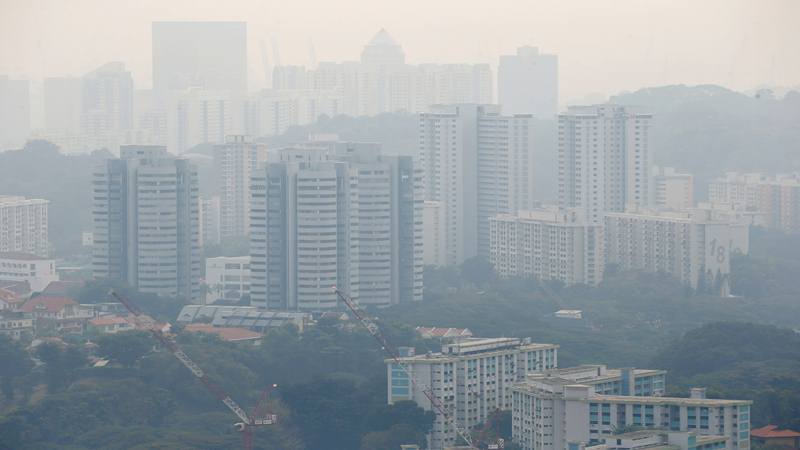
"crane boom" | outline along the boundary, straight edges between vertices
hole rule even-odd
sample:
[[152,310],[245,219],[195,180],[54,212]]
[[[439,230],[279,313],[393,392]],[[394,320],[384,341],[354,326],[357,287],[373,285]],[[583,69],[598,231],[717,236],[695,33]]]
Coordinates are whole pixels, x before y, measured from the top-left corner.
[[141,324],[165,347],[187,368],[191,371],[193,375],[199,379],[206,389],[216,397],[244,423],[246,427],[252,425],[252,422],[245,410],[238,405],[223,389],[215,384],[207,377],[205,373],[180,347],[175,340],[168,335],[161,329],[156,326],[155,321],[148,318],[146,320],[141,311],[126,298],[120,295],[115,291],[111,289],[110,294],[117,300],[132,314],[137,318],[137,324]]
[[334,285],[333,289],[341,300],[356,318],[367,330],[372,337],[380,344],[382,348],[392,360],[408,377],[414,385],[423,387],[422,391],[433,407],[453,428],[462,439],[472,448],[473,442],[469,433],[458,424],[455,418],[448,409],[434,394],[430,386],[423,385],[418,382],[416,375],[406,364],[402,362],[399,355],[393,346],[389,342],[381,331],[378,325],[364,313],[356,303]]

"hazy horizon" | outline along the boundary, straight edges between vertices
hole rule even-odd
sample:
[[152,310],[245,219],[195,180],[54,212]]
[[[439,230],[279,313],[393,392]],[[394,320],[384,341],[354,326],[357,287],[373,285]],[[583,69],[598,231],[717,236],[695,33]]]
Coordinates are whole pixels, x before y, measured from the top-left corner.
[[2,0],[0,20],[0,74],[39,80],[48,76],[82,75],[107,62],[122,60],[133,74],[137,89],[152,87],[151,28],[152,21],[246,21],[248,28],[248,83],[251,90],[265,86],[259,41],[264,41],[273,65],[272,40],[277,41],[282,64],[309,64],[309,44],[313,43],[317,61],[357,60],[364,44],[381,28],[385,28],[404,48],[408,62],[484,62],[496,69],[498,57],[524,45],[538,46],[542,52],[558,54],[561,103],[596,94],[607,95],[643,87],[673,84],[718,84],[741,92],[765,85],[788,87],[800,86],[800,34],[792,20],[800,16],[800,3],[786,0],[758,4],[746,0],[693,2],[687,0],[538,2],[504,1],[491,8],[479,3],[428,2],[378,3],[359,0],[321,4],[312,9],[309,1],[269,4],[248,0],[224,3],[181,0],[167,3],[145,0],[136,3],[82,0],[67,3],[48,0],[21,2]]

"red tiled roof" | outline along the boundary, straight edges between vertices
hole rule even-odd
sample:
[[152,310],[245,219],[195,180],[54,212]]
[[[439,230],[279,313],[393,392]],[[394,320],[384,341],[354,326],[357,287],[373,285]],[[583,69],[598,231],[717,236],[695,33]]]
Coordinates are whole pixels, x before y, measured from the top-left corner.
[[186,331],[191,332],[199,332],[219,335],[218,336],[223,340],[228,341],[236,341],[253,340],[261,338],[262,334],[249,330],[240,328],[226,327],[215,327],[209,324],[188,324],[185,328]]
[[126,318],[114,315],[106,315],[102,316],[89,320],[89,324],[96,326],[105,326],[119,324],[128,324],[129,322]]
[[776,425],[768,425],[761,428],[752,429],[750,434],[754,437],[763,438],[793,438],[800,437],[800,433],[792,430],[779,430]]
[[55,313],[59,312],[69,305],[77,305],[77,302],[67,297],[60,297],[43,295],[41,296],[35,297],[27,301],[20,309],[21,311],[30,313],[35,312],[45,311],[49,313]]
[[10,291],[14,293],[19,296],[26,296],[30,294],[31,290],[30,285],[28,281],[8,280],[0,280],[0,288]]
[[49,295],[63,295],[68,293],[73,289],[82,287],[84,283],[80,281],[51,281],[44,290],[43,293]]

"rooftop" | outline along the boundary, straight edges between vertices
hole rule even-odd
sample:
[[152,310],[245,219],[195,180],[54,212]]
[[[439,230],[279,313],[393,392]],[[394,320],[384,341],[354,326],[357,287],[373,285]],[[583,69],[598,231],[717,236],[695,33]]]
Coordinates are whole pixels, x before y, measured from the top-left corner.
[[219,336],[222,340],[231,342],[255,340],[259,339],[263,336],[259,333],[240,328],[222,327],[217,327],[207,324],[188,324],[185,328],[186,331],[191,332],[196,332],[212,334]]
[[98,317],[94,319],[89,320],[90,325],[98,326],[121,325],[130,323],[126,318],[111,314],[113,315],[106,315]]
[[55,296],[63,296],[69,293],[73,290],[83,287],[84,282],[80,281],[51,281],[47,286],[43,292],[45,294]]
[[784,429],[786,430],[781,430],[775,425],[769,425],[759,428],[752,429],[750,433],[752,437],[765,438],[795,438],[800,437],[800,433],[792,430]]
[[22,252],[0,252],[0,259],[4,259],[24,261],[31,261],[48,260],[48,258],[41,257],[36,255]]
[[424,327],[420,326],[415,328],[415,331],[424,338],[443,338],[466,337],[472,337],[472,332],[467,328],[458,328],[436,327]]
[[63,310],[67,306],[79,304],[71,298],[43,295],[40,296],[35,297],[27,301],[20,309],[22,312],[40,312],[57,313]]
[[591,401],[621,403],[649,404],[656,405],[674,405],[697,406],[724,406],[747,405],[753,404],[751,400],[714,399],[704,398],[665,397],[626,396],[604,395],[597,395],[589,397]]
[[514,338],[477,338],[472,337],[458,339],[454,342],[443,345],[442,352],[422,354],[413,356],[408,356],[400,359],[409,362],[441,362],[453,360],[467,356],[474,355],[479,355],[483,356],[496,354],[513,349],[518,349],[521,351],[528,351],[548,349],[558,349],[558,344],[532,343],[529,338],[524,339]]

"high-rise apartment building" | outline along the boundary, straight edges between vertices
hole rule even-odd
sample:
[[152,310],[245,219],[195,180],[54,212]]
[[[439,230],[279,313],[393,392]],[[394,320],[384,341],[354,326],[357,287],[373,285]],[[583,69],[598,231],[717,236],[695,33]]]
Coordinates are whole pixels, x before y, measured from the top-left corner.
[[331,288],[335,285],[364,304],[386,305],[422,300],[422,198],[420,192],[421,176],[415,171],[411,157],[390,157],[379,155],[379,146],[374,144],[314,142],[304,146],[280,150],[279,161],[271,161],[253,177],[251,214],[252,300],[254,305],[280,309],[324,310],[339,307],[338,298]]
[[168,154],[163,146],[122,146],[120,158],[108,160],[96,169],[93,178],[93,211],[94,229],[93,270],[95,278],[121,280],[143,292],[181,298],[191,302],[200,300],[200,267],[199,206],[197,168],[186,159],[176,159]]
[[654,167],[653,186],[654,199],[653,204],[656,208],[680,210],[694,207],[693,183],[693,175],[686,173],[680,173],[671,167]]
[[[428,411],[436,411],[426,395],[426,391],[435,396],[439,404],[450,410],[453,418],[462,429],[472,430],[479,426],[497,409],[511,410],[511,387],[516,383],[523,380],[527,374],[557,368],[557,345],[532,343],[529,339],[505,338],[466,338],[443,346],[441,352],[415,355],[412,348],[401,348],[401,364],[414,375],[413,379],[393,360],[387,360],[388,403],[406,400],[414,401],[420,407]],[[435,449],[447,448],[457,444],[457,433],[444,416],[438,413],[428,438],[428,448]]]
[[424,201],[423,223],[424,229],[423,235],[424,249],[423,255],[425,265],[442,266],[446,265],[446,245],[444,210],[441,203],[437,201]]
[[607,264],[616,264],[623,270],[639,270],[667,273],[679,279],[688,287],[727,296],[730,289],[730,257],[734,248],[743,246],[741,242],[747,240],[749,224],[719,211],[698,209],[689,211],[644,211],[620,213],[608,213],[605,218],[605,239],[604,250]]
[[517,53],[513,55],[500,55],[497,77],[498,81],[498,101],[506,114],[532,114],[537,118],[545,119],[554,118],[558,112],[558,56],[540,53],[537,47],[524,46],[517,49]]
[[81,120],[83,109],[83,80],[78,77],[52,77],[44,79],[43,85],[44,93],[45,121],[45,129],[51,133],[77,134],[81,132]]
[[758,173],[745,173],[729,172],[724,176],[711,181],[708,187],[709,201],[713,204],[728,204],[737,210],[758,213],[763,219],[760,223],[767,227],[777,229],[791,233],[800,231],[800,174],[796,173],[771,176]]
[[602,281],[604,266],[602,225],[587,222],[581,210],[563,210],[553,207],[520,212],[515,215],[499,215],[490,218],[490,261],[500,277],[521,276],[531,276],[541,280],[557,280],[569,285],[578,283],[594,285]]
[[244,95],[247,91],[247,27],[245,22],[152,22],[153,88],[157,97],[165,99],[168,91],[182,91],[194,87],[214,91],[226,91],[234,95]]
[[49,257],[48,236],[48,209],[49,201],[42,199],[29,199],[19,196],[8,196],[0,195],[0,252],[19,252],[32,254],[41,257]]
[[222,239],[234,238],[247,236],[249,232],[250,212],[251,177],[261,164],[265,163],[267,159],[267,150],[266,145],[257,143],[249,136],[237,135],[226,136],[225,144],[216,145],[214,151],[214,163],[218,171],[218,190],[220,198],[220,234]]
[[169,139],[168,145],[171,152],[179,154],[186,152],[198,144],[220,144],[225,142],[225,137],[235,133],[234,120],[235,113],[234,108],[235,103],[229,93],[225,91],[213,91],[197,88],[191,88],[184,91],[171,93],[166,115],[166,121]]
[[438,202],[443,210],[445,233],[446,264],[453,265],[478,255],[489,257],[489,217],[499,214],[507,214],[530,208],[533,203],[533,128],[531,115],[501,116],[498,106],[466,104],[433,107],[430,112],[419,114],[419,158],[424,172],[425,199]]
[[31,106],[28,80],[19,80],[11,79],[7,76],[0,76],[0,150],[14,148],[21,148],[29,137],[31,129]]
[[134,122],[133,99],[134,93],[132,76],[123,63],[119,62],[112,62],[104,65],[86,75],[82,78],[81,119],[81,128],[83,133],[90,136],[118,135],[122,132],[133,128]]
[[649,429],[657,429],[672,432],[691,432],[703,436],[720,436],[726,450],[749,450],[750,401],[707,399],[703,389],[692,389],[692,395],[688,398],[667,397],[651,394],[618,393],[606,394],[597,389],[596,377],[588,375],[582,380],[546,372],[531,375],[513,387],[512,434],[514,442],[525,450],[550,450],[577,449],[601,443],[605,439],[612,438],[615,430],[633,426]]
[[209,197],[200,197],[199,218],[200,231],[199,235],[201,239],[200,244],[202,246],[220,245],[221,239],[221,204],[219,195]]
[[651,172],[652,159],[649,129],[652,115],[632,111],[629,107],[610,105],[570,107],[566,113],[559,115],[558,136],[559,188],[558,195],[560,207],[584,209],[588,220],[595,223],[602,223],[604,212],[623,212],[626,208],[648,206],[652,189]]

